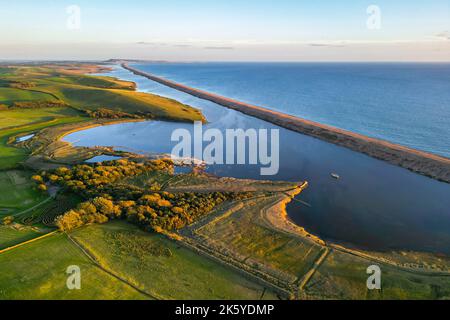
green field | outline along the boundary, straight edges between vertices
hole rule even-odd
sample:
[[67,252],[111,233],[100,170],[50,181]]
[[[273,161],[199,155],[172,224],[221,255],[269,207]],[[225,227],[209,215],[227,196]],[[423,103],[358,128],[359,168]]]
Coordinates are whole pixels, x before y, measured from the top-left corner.
[[235,255],[243,260],[251,260],[256,261],[270,268],[288,273],[295,277],[300,278],[307,272],[319,255],[321,251],[321,247],[313,243],[294,236],[287,235],[273,230],[258,222],[261,221],[260,213],[262,209],[273,202],[273,199],[259,199],[257,200],[248,202],[246,206],[231,215],[222,219],[218,219],[196,230],[195,234],[200,235],[205,242],[214,246],[220,246],[232,251]]
[[[160,118],[191,122],[204,119],[200,111],[174,100],[147,93],[137,92],[133,83],[109,77],[83,75],[82,72],[92,72],[92,66],[79,65],[78,70],[74,68],[55,66],[29,67],[17,67],[0,75],[0,103],[8,105],[13,102],[28,101],[45,101],[58,100],[80,110],[95,110],[101,108],[106,108],[111,110],[127,112],[132,114],[137,113],[149,114],[156,118]],[[31,87],[19,88],[10,88],[10,82],[25,82]]]
[[[199,120],[204,121],[204,117],[199,110],[170,99],[150,94],[135,91],[135,83],[123,81],[111,77],[89,76],[82,73],[99,71],[98,67],[87,65],[70,65],[62,67],[49,65],[37,67],[21,67],[2,68],[0,79],[0,170],[16,168],[18,164],[27,158],[28,152],[24,149],[16,148],[8,145],[11,137],[35,132],[46,127],[70,123],[85,121],[89,119],[85,111],[95,111],[99,109],[106,109],[115,112],[121,112],[140,117],[146,117],[191,122]],[[69,107],[47,108],[10,108],[15,103],[25,102],[36,104],[50,102],[62,103]]]
[[0,104],[4,104],[8,105],[14,102],[28,101],[39,100],[55,100],[53,96],[49,94],[45,93],[32,91],[23,89],[8,88],[0,87]]
[[[24,299],[28,300],[43,299],[113,299],[147,299],[148,297],[140,293],[128,285],[118,280],[97,267],[63,234],[59,234],[4,253],[0,255],[0,300]],[[68,267],[76,264],[81,270],[81,290],[69,290],[66,285],[67,277],[66,271]]]
[[115,78],[98,76],[72,75],[58,75],[60,76],[50,77],[46,78],[46,80],[58,83],[65,84],[87,86],[92,87],[113,89],[134,90],[135,88],[134,83],[126,81],[119,80]]
[[182,247],[160,235],[146,233],[125,222],[112,222],[105,225],[97,225],[75,231],[73,237],[92,253],[102,265],[146,291],[159,298],[172,299],[251,299],[267,298],[277,299],[274,295],[267,290],[263,296],[264,289],[259,285],[248,280],[239,274],[211,260]]
[[8,128],[13,129],[20,129],[20,127],[24,127],[26,125],[30,125],[47,122],[54,119],[58,119],[74,117],[80,116],[79,112],[70,108],[43,108],[41,109],[32,109],[20,110],[16,109],[8,110],[4,110],[0,111],[0,130],[4,130]]
[[381,278],[382,282],[382,291],[368,291],[366,284],[368,276],[366,272],[368,267],[377,263],[351,255],[339,252],[333,252],[327,258],[317,271],[306,287],[304,292],[313,298],[322,299],[383,299],[388,300],[421,299],[450,299],[450,276],[424,275],[417,273],[403,271],[393,267],[382,264],[379,264],[382,272]]
[[14,215],[21,211],[25,210],[32,207],[48,198],[48,196],[37,190],[35,185],[31,180],[32,173],[25,171],[11,170],[9,171],[0,171],[0,218],[9,215]]
[[0,250],[10,247],[15,245],[32,239],[44,235],[30,227],[23,227],[19,229],[16,229],[11,226],[0,226]]
[[12,169],[17,167],[19,162],[23,161],[27,158],[29,153],[26,149],[14,147],[8,144],[10,138],[19,135],[23,135],[35,132],[43,128],[70,123],[75,123],[85,121],[88,119],[81,116],[79,112],[68,108],[57,108],[53,109],[9,110],[4,111],[0,111],[0,170]]

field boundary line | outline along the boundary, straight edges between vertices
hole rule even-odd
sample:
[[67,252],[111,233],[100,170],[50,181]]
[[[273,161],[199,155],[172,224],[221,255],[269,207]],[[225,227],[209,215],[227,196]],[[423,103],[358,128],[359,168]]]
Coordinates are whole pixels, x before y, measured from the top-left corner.
[[32,239],[18,244],[4,249],[0,250],[0,254],[1,254],[26,245],[40,240],[54,235],[58,233],[60,231],[54,231],[46,234]]
[[54,196],[51,196],[37,204],[30,208],[24,210],[20,212],[13,215],[14,217],[18,217],[22,216],[22,215],[34,210],[34,209],[38,208],[43,205],[47,203],[51,200],[54,199]]
[[389,260],[384,258],[375,256],[361,252],[360,251],[347,248],[340,245],[331,243],[328,246],[338,252],[344,253],[350,255],[370,261],[389,266],[390,267],[395,268],[401,271],[416,274],[428,276],[445,277],[450,277],[450,271],[444,271],[422,270],[405,266],[398,264],[394,261]]
[[299,292],[302,292],[304,288],[314,275],[319,267],[320,267],[327,257],[332,250],[331,250],[327,247],[325,247],[324,251],[318,258],[314,263],[312,267],[304,276],[299,286]]
[[141,289],[109,270],[102,266],[95,257],[94,255],[89,252],[89,250],[84,247],[75,239],[69,235],[70,234],[65,233],[68,238],[76,247],[80,249],[87,258],[97,267],[114,278],[127,285],[131,287],[140,293],[152,299],[157,300],[161,300],[161,299]]

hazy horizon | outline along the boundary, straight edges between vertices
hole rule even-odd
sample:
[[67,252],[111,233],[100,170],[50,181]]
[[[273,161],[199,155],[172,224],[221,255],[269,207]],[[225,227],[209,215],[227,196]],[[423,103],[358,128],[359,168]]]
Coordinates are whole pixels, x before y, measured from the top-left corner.
[[46,0],[37,2],[29,0],[12,3],[1,0],[2,8],[0,15],[0,60],[106,60],[112,57],[123,57],[128,59],[194,62],[208,61],[233,62],[372,62],[450,62],[450,10],[448,1],[433,0],[425,2],[420,0],[406,1],[337,1],[324,0],[319,3],[294,0],[244,2],[235,0],[214,2],[199,0],[187,3],[181,0],[153,1],[131,0],[126,2],[98,0],[56,1]]

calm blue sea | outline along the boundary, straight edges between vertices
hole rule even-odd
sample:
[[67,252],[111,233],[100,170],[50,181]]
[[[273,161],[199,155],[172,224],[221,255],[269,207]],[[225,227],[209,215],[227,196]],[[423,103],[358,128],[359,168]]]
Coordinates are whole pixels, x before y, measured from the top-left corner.
[[370,63],[159,63],[157,64],[135,64],[140,69],[188,85],[246,102],[277,110],[311,120],[437,154],[450,157],[450,64]]

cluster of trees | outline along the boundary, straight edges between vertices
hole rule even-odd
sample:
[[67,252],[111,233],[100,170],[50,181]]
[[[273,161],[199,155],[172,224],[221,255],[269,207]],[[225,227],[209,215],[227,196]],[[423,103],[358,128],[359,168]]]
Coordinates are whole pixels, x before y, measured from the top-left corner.
[[85,164],[75,166],[71,168],[64,167],[48,172],[43,172],[42,175],[33,176],[33,180],[40,186],[46,183],[57,183],[85,197],[88,201],[81,203],[77,208],[70,210],[56,219],[57,226],[64,231],[69,231],[89,223],[104,223],[112,219],[125,219],[146,229],[161,232],[180,229],[208,213],[218,205],[227,200],[234,200],[247,198],[250,193],[215,192],[207,193],[171,193],[163,191],[158,188],[141,188],[127,182],[127,178],[147,173],[151,171],[173,170],[173,162],[169,160],[156,160],[140,163],[123,159],[89,165]]
[[69,231],[89,223],[106,223],[109,219],[120,216],[120,210],[112,201],[101,197],[97,197],[91,201],[84,202],[77,206],[77,208],[70,210],[64,214],[56,218],[55,223],[58,228],[63,231]]
[[249,195],[245,193],[223,193],[219,192],[207,193],[178,193],[174,194],[166,192],[160,192],[158,193],[150,193],[142,195],[138,200],[124,200],[116,201],[100,197],[82,203],[75,209],[69,211],[56,219],[56,224],[61,231],[69,231],[89,223],[105,223],[113,219],[125,219],[140,226],[146,230],[152,230],[158,232],[177,230],[193,222],[200,217],[208,213],[218,205],[227,200],[245,199]]
[[38,190],[45,191],[47,191],[47,185],[46,185],[44,180],[42,176],[38,175],[34,175],[33,177],[32,175],[32,179],[37,185]]
[[105,108],[100,108],[96,110],[87,110],[85,111],[88,116],[93,118],[100,119],[153,119],[154,117],[152,114],[148,113],[141,113],[143,112],[133,113],[133,114],[120,111],[116,110],[113,110]]
[[245,196],[243,194],[214,192],[212,193],[176,193],[161,192],[155,193],[145,194],[136,201],[121,201],[117,203],[122,208],[122,217],[129,221],[139,225],[146,229],[152,229],[157,231],[164,230],[178,230],[191,223],[203,216],[225,201]]
[[[56,184],[66,187],[75,192],[83,195],[87,198],[93,198],[97,196],[101,196],[110,199],[116,198],[114,183],[125,178],[140,175],[144,173],[159,170],[169,171],[173,169],[173,162],[168,159],[147,161],[142,163],[123,159],[94,164],[84,164],[75,166],[71,168],[61,167],[55,170],[47,172],[43,172],[39,175],[32,178],[40,185],[46,182]],[[116,191],[120,192],[120,183]],[[128,196],[129,191],[125,189]]]
[[37,101],[27,101],[13,102],[13,104],[8,108],[13,109],[30,109],[49,108],[60,108],[67,107],[69,106],[65,103],[61,101],[44,101],[41,100]]
[[86,114],[91,117],[93,118],[100,119],[118,119],[127,118],[137,119],[141,118],[137,115],[132,114],[128,113],[104,108],[99,108],[101,109],[93,110],[86,110]]
[[14,217],[12,216],[7,216],[2,219],[2,224],[6,226],[9,225],[11,225],[14,221]]
[[35,87],[35,83],[31,82],[23,81],[17,81],[13,80],[15,81],[9,81],[8,86],[11,88],[26,89],[30,88]]

